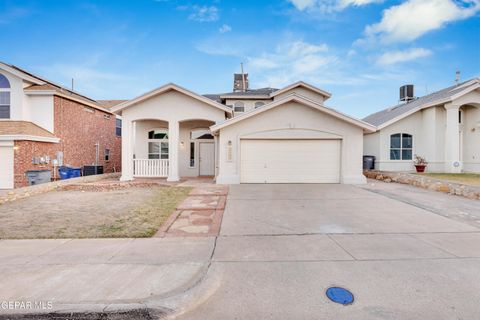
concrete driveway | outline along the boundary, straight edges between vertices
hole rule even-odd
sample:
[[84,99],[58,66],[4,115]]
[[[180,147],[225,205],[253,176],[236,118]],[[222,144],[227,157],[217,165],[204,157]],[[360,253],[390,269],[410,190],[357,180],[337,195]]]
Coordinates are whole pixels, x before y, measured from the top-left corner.
[[[217,239],[209,275],[217,279],[218,287],[204,302],[178,319],[454,319],[478,319],[480,306],[480,230],[474,225],[440,215],[429,209],[428,201],[420,206],[354,186],[336,185],[239,185],[231,187],[224,216],[220,235]],[[325,296],[325,289],[334,285],[346,287],[355,294],[355,303],[345,306],[332,303]]]

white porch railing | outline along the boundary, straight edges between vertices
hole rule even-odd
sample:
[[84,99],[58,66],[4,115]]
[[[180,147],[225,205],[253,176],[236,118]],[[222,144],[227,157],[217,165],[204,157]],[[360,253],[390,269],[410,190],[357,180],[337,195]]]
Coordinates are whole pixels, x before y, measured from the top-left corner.
[[134,159],[134,177],[168,177],[169,169],[169,160],[155,159]]

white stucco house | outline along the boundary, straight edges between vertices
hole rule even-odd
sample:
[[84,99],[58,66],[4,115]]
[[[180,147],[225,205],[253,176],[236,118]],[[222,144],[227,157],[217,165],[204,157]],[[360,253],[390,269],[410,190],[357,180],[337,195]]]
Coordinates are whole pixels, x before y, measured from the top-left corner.
[[375,126],[326,107],[324,103],[331,95],[327,92],[303,82],[298,82],[281,89],[267,88],[252,90],[248,88],[248,75],[234,75],[234,92],[203,96],[174,84],[168,84],[135,98],[116,105],[111,110],[122,117],[122,180],[131,180],[140,177],[165,177],[170,181],[177,181],[182,177],[213,176],[217,183],[227,184],[250,183],[344,183],[349,184],[366,183],[362,171],[363,135],[375,131]]
[[480,172],[480,79],[475,78],[419,98],[412,96],[405,96],[405,102],[370,115],[362,120],[376,127],[376,132],[366,133],[364,140],[364,155],[372,155],[376,157],[375,169],[386,171],[415,171],[412,160],[415,154],[426,158],[428,162],[427,171],[436,172],[458,173],[463,172]]

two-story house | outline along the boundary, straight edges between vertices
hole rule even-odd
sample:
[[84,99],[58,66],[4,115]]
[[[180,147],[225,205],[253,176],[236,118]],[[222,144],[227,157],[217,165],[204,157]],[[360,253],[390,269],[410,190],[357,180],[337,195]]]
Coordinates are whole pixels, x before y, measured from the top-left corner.
[[68,165],[75,167],[82,167],[86,165],[103,165],[105,172],[120,171],[121,143],[121,121],[109,110],[108,106],[21,69],[15,66],[0,62],[0,189],[9,189],[28,185],[27,172],[33,170],[50,170],[52,178],[58,178],[57,166]]
[[131,180],[137,177],[166,177],[170,181],[178,181],[181,177],[214,176],[217,183],[233,184],[238,183],[366,183],[362,171],[363,134],[375,131],[374,126],[326,107],[324,103],[331,95],[325,91],[303,82],[298,82],[281,89],[267,88],[253,90],[248,88],[248,74],[235,74],[233,91],[229,93],[201,95],[174,84],[168,84],[112,107],[112,111],[122,116],[122,180]]

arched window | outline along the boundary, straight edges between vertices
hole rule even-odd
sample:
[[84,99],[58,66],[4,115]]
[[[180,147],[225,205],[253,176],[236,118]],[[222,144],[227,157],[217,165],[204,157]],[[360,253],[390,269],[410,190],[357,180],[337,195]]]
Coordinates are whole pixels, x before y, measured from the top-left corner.
[[213,136],[208,128],[199,128],[197,129],[193,129],[190,133],[190,138],[191,140],[200,139],[213,139]]
[[245,106],[243,102],[239,101],[237,101],[236,103],[235,101],[234,108],[234,112],[244,112],[245,110]]
[[0,74],[0,119],[9,119],[10,117],[10,84],[8,80],[4,75]]
[[403,133],[398,133],[390,135],[390,160],[412,160],[413,151],[413,139],[412,135]]
[[168,129],[155,129],[148,132],[148,159],[169,159],[169,152],[168,133]]
[[255,102],[255,108],[257,108],[261,107],[265,105],[265,102],[259,101],[260,102]]

